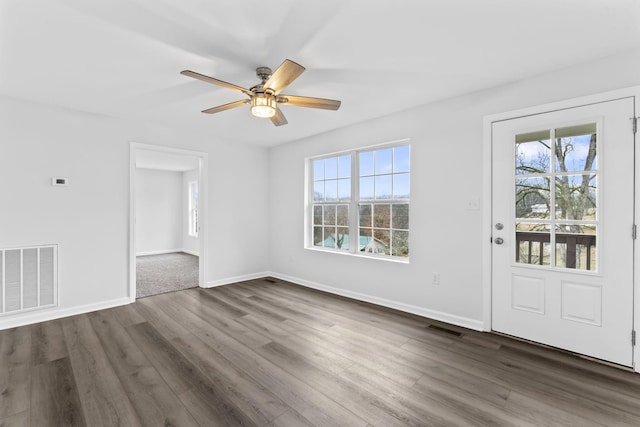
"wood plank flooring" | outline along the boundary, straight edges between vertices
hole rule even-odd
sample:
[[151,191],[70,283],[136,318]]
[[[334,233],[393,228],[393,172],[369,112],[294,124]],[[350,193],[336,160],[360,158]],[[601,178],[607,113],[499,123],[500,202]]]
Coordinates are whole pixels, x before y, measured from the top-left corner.
[[276,279],[259,279],[211,289],[192,289],[139,299],[135,304],[3,331],[0,331],[0,426],[370,426],[640,426],[640,375],[556,351],[488,333],[481,333],[300,287]]

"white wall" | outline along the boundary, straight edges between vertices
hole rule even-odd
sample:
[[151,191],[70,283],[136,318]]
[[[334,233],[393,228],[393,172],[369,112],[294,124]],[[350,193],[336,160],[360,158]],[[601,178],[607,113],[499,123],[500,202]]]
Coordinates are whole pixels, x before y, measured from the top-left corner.
[[[586,64],[488,90],[438,102],[418,108],[274,148],[270,152],[270,267],[276,275],[305,284],[398,307],[462,325],[478,328],[482,327],[482,244],[482,219],[481,210],[466,210],[467,202],[472,199],[483,200],[482,178],[483,116],[492,114],[640,84],[640,50],[593,63]],[[304,170],[306,157],[396,140],[411,138],[412,158],[410,229],[411,260],[409,264],[390,262],[304,249]],[[440,286],[430,285],[432,272],[440,272]]]
[[183,213],[184,209],[183,198],[183,172],[178,172],[137,168],[136,173],[136,187],[135,191],[136,209],[136,254],[140,255],[181,251],[182,247],[183,229]]
[[[32,314],[0,318],[0,329],[24,323],[128,302],[129,141],[182,148],[209,154],[207,235],[206,282],[211,285],[226,283],[270,271],[305,283],[417,308],[430,315],[439,315],[459,324],[479,325],[482,317],[481,213],[464,209],[469,198],[482,198],[482,119],[484,115],[640,84],[640,51],[624,55],[418,108],[268,150],[213,140],[186,127],[182,128],[120,120],[0,97],[0,246],[8,247],[49,243],[59,243],[60,308]],[[402,264],[303,250],[304,157],[407,137],[412,139],[411,264]],[[69,187],[51,187],[50,177],[59,176],[70,178]],[[441,273],[441,285],[436,287],[429,284],[432,270]]]
[[[188,171],[182,173],[182,215],[183,217],[181,233],[182,239],[182,248],[194,255],[198,255],[200,247],[199,246],[199,237],[189,236],[189,183],[195,181],[199,181],[199,173],[198,168],[194,170]],[[215,203],[215,201],[211,201],[210,203]]]
[[[0,97],[0,236],[0,247],[8,247],[48,243],[59,243],[59,270],[60,308],[32,314],[0,318],[0,329],[27,322],[128,302],[129,210],[129,161],[130,141],[176,147],[208,153],[210,166],[207,195],[208,199],[216,202],[209,208],[207,237],[210,243],[206,264],[206,281],[211,284],[224,283],[243,277],[260,274],[268,270],[267,249],[268,234],[266,215],[256,215],[256,207],[267,205],[268,158],[266,149],[249,146],[242,147],[195,133],[190,129],[125,121]],[[69,187],[51,187],[51,176],[69,177]],[[249,247],[253,256],[245,256]]]

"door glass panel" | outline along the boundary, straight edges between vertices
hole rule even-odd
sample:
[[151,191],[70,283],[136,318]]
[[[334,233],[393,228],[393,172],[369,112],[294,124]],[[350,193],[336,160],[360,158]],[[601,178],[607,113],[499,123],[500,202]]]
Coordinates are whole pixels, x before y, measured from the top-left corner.
[[536,223],[518,222],[516,225],[516,262],[519,263],[539,265],[550,265],[551,257],[551,236],[549,223]]
[[556,168],[557,172],[589,171],[597,169],[596,148],[596,123],[555,129],[556,139],[555,150]]
[[516,218],[535,218],[546,219],[550,218],[549,206],[550,202],[550,189],[548,177],[533,178],[516,178]]
[[515,263],[531,264],[561,268],[595,271],[597,266],[596,233],[598,217],[597,164],[597,127],[595,123],[577,125],[516,135],[515,140],[515,216]]
[[580,270],[595,270],[597,257],[596,246],[596,225],[556,224],[556,266],[566,268],[574,268]]
[[541,131],[518,135],[516,137],[516,175],[528,174],[549,173],[550,169],[551,147],[550,130]]
[[597,194],[596,175],[592,174],[586,175],[567,175],[556,177],[556,209],[555,214],[557,219],[562,219],[592,221],[596,221],[596,206]]

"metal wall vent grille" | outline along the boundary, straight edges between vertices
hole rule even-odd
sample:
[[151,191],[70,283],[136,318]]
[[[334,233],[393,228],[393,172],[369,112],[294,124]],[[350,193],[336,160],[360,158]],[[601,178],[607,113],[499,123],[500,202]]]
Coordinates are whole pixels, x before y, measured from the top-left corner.
[[46,245],[42,246],[0,249],[0,315],[10,314],[57,305],[57,245]]

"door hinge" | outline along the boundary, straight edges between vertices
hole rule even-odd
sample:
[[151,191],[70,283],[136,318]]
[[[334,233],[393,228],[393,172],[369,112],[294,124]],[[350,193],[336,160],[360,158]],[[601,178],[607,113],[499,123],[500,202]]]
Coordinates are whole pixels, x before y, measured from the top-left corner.
[[632,330],[631,336],[632,346],[635,346],[636,344],[636,331],[634,330]]
[[635,240],[636,240],[637,236],[637,226],[635,223],[632,227],[632,239]]
[[632,123],[632,130],[635,135],[637,132],[637,123],[638,119],[637,117],[633,117],[632,119],[631,117]]

